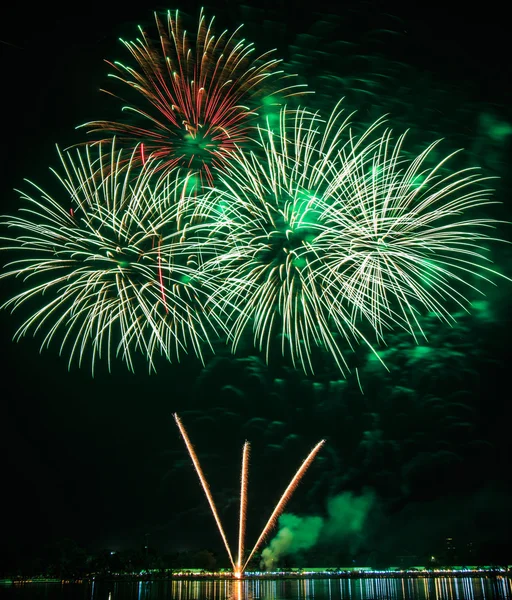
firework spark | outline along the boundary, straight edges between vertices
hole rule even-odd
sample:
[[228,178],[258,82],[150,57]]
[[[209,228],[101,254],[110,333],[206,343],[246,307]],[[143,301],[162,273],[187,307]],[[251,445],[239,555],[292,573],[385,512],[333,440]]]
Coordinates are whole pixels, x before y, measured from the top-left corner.
[[206,496],[219,531],[226,549],[234,572],[236,569],[222,524],[207,482],[202,471],[198,458],[186,431],[176,412],[173,416],[186,446],[188,452],[200,481],[201,485]]
[[231,34],[226,31],[215,37],[213,18],[208,22],[201,10],[196,38],[192,38],[184,28],[178,12],[169,12],[165,21],[155,15],[159,41],[155,44],[141,28],[141,37],[134,41],[122,41],[137,64],[134,68],[118,62],[109,64],[118,73],[112,76],[133,90],[134,102],[125,108],[137,123],[105,121],[97,121],[84,124],[91,132],[113,134],[129,144],[144,142],[144,153],[139,152],[139,160],[144,161],[144,154],[158,159],[162,170],[171,169],[177,165],[194,169],[211,181],[213,166],[223,165],[225,159],[239,144],[248,141],[250,125],[261,102],[300,93],[300,85],[286,83],[287,78],[279,68],[280,60],[271,57],[272,51],[255,57],[253,45],[239,38],[240,27]]
[[321,440],[311,451],[297,471],[277,504],[256,543],[244,563],[244,551],[247,499],[249,449],[250,445],[246,441],[243,447],[242,458],[240,505],[240,514],[238,548],[238,558],[235,566],[224,531],[207,482],[200,466],[199,461],[185,429],[176,412],[173,416],[179,429],[195,468],[206,496],[232,565],[234,577],[240,579],[252,557],[276,523],[279,516],[282,512],[302,478],[326,440]]
[[[320,247],[318,242],[325,230],[322,207],[337,200],[340,186],[359,156],[365,157],[373,145],[364,143],[380,123],[373,125],[348,151],[349,142],[343,142],[342,136],[349,127],[349,120],[343,118],[342,111],[335,111],[326,124],[316,113],[282,110],[277,131],[270,125],[259,130],[259,152],[237,152],[231,158],[229,171],[218,174],[217,186],[198,201],[217,225],[216,240],[218,251],[210,270],[211,276],[217,268],[218,290],[214,298],[233,317],[227,325],[234,352],[245,333],[252,329],[255,345],[264,352],[268,361],[276,337],[280,335],[282,355],[288,354],[294,364],[308,372],[314,371],[311,357],[314,346],[328,350],[342,372],[348,371],[340,340],[347,345],[366,340],[349,311],[341,303],[327,302],[324,279],[318,276],[324,251],[336,252],[335,248]],[[339,166],[335,161],[344,149],[347,157]]]
[[382,131],[381,120],[357,136],[338,107],[326,121],[306,111],[281,111],[279,127],[260,127],[258,151],[234,153],[228,173],[218,173],[217,185],[198,200],[216,225],[218,249],[210,273],[217,271],[216,301],[232,316],[227,328],[235,352],[244,334],[252,330],[254,343],[268,358],[277,336],[281,336],[281,351],[306,372],[313,372],[312,353],[315,346],[327,349],[343,373],[347,368],[342,345],[364,342],[372,349],[371,337],[382,342],[385,330],[400,327],[414,333],[423,311],[434,311],[445,321],[452,319],[449,309],[453,303],[468,306],[462,287],[477,289],[474,279],[488,280],[498,273],[485,264],[487,251],[482,243],[495,240],[486,233],[498,222],[492,219],[466,216],[467,211],[485,208],[492,204],[489,189],[481,189],[486,180],[473,168],[446,174],[447,158],[430,166],[435,143],[414,159],[402,153],[403,135],[394,146],[390,129]]
[[247,441],[244,444],[242,454],[241,482],[240,501],[239,533],[237,567],[235,573],[239,575],[242,573],[243,566],[244,546],[246,523],[247,507],[248,470],[250,445]]
[[403,152],[405,134],[394,141],[390,130],[382,130],[380,120],[357,136],[338,105],[326,121],[306,110],[282,110],[276,128],[269,118],[253,151],[232,151],[228,171],[215,166],[215,186],[207,188],[189,169],[175,168],[162,177],[161,163],[151,156],[140,166],[140,146],[129,152],[87,146],[75,155],[60,153],[64,174],[56,174],[65,193],[58,201],[38,187],[35,197],[23,193],[21,198],[31,204],[20,217],[4,217],[3,223],[18,235],[2,238],[18,256],[0,277],[19,276],[27,288],[3,305],[14,309],[42,299],[42,305],[21,325],[14,338],[46,330],[43,347],[62,334],[61,348],[81,364],[87,348],[92,348],[92,367],[100,356],[121,356],[132,370],[134,352],[144,354],[152,371],[158,354],[173,361],[191,350],[202,359],[204,349],[212,349],[211,339],[223,333],[235,353],[247,333],[269,361],[275,347],[297,367],[313,373],[316,351],[330,355],[344,375],[349,369],[345,354],[357,344],[383,343],[387,329],[402,328],[419,338],[423,313],[435,313],[443,322],[453,321],[452,307],[468,309],[471,293],[500,274],[491,265],[486,245],[498,239],[489,234],[499,221],[477,215],[493,203],[486,179],[475,169],[448,171],[451,155],[440,161],[435,159],[436,142],[414,158]]
[[257,551],[261,544],[275,525],[279,516],[280,516],[306,471],[309,467],[324,444],[326,440],[322,440],[316,444],[297,471],[273,511],[268,521],[244,564],[242,571],[243,572],[246,568],[255,552]]
[[492,190],[487,188],[490,177],[483,177],[477,168],[447,171],[454,154],[440,161],[434,156],[439,142],[433,143],[417,156],[411,158],[403,150],[405,133],[394,142],[391,130],[385,130],[365,155],[341,154],[343,164],[350,160],[350,167],[339,181],[336,197],[318,202],[319,221],[324,225],[315,242],[319,257],[314,265],[315,278],[335,312],[341,304],[350,308],[353,321],[362,316],[367,320],[380,339],[384,338],[385,329],[397,326],[409,331],[417,341],[417,334],[424,335],[421,325],[421,315],[432,311],[442,321],[451,322],[455,320],[450,311],[455,306],[468,310],[470,303],[466,290],[479,292],[478,281],[492,282],[492,277],[503,276],[490,266],[488,244],[499,240],[489,232],[496,228],[499,221],[481,216],[481,211],[496,203],[491,200]]
[[70,365],[76,356],[80,365],[89,347],[92,351],[93,374],[97,359],[106,354],[110,370],[112,356],[119,356],[133,369],[133,353],[139,352],[146,356],[150,370],[154,368],[154,357],[161,354],[169,360],[180,357],[190,345],[200,357],[202,346],[208,343],[218,313],[211,311],[207,316],[201,308],[207,296],[207,278],[202,284],[200,272],[191,257],[191,246],[198,255],[203,244],[186,216],[190,179],[177,171],[164,178],[155,175],[159,167],[151,160],[141,169],[134,169],[134,158],[137,148],[127,159],[111,145],[109,154],[99,147],[72,154],[59,152],[63,174],[55,172],[61,188],[59,201],[32,183],[37,194],[22,193],[22,199],[28,203],[20,217],[3,217],[3,224],[15,234],[1,239],[8,244],[1,249],[16,252],[16,259],[8,264],[2,278],[14,276],[23,279],[25,288],[2,306],[14,309],[39,302],[39,307],[28,317],[15,334],[16,341],[29,332],[46,331],[41,347],[47,346],[61,333],[61,352],[67,347]]

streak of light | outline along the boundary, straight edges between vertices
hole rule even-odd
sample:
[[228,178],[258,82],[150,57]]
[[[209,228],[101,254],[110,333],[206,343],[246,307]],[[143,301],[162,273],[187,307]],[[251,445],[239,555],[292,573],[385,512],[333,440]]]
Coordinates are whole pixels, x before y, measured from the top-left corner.
[[325,442],[325,440],[321,440],[311,451],[294,476],[276,506],[244,565],[242,571],[243,572],[254,554],[270,531],[276,523],[277,519],[284,509],[291,496],[297,487],[304,474],[313,461],[314,459]]
[[175,412],[173,416],[179,429],[193,463],[203,489],[208,501],[215,520],[225,546],[234,572],[236,569],[222,524],[207,482],[202,471],[199,461],[192,444],[184,427],[180,419]]

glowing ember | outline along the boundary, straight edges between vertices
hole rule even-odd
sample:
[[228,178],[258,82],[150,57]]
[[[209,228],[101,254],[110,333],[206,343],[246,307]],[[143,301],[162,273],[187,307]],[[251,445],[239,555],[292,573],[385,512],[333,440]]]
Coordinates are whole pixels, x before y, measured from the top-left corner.
[[231,552],[216,508],[207,482],[204,476],[194,449],[182,424],[177,414],[175,412],[174,418],[182,436],[197,473],[211,509],[213,515],[225,546],[228,553],[229,559],[235,571],[235,567]]
[[246,522],[247,498],[248,472],[249,450],[250,446],[249,442],[246,441],[243,447],[242,458],[241,481],[240,504],[239,536],[237,568],[235,571],[235,576],[239,578],[241,574],[244,551],[245,528]]
[[250,445],[246,440],[243,447],[242,456],[240,506],[239,533],[237,562],[235,566],[227,540],[208,485],[201,468],[196,454],[183,425],[177,414],[173,415],[184,441],[197,473],[211,509],[228,554],[233,570],[234,578],[241,579],[248,564],[256,551],[275,525],[278,519],[306,471],[311,464],[326,440],[319,441],[303,462],[288,485],[273,511],[268,521],[248,557],[244,563],[244,547],[246,524],[248,476],[249,451]]

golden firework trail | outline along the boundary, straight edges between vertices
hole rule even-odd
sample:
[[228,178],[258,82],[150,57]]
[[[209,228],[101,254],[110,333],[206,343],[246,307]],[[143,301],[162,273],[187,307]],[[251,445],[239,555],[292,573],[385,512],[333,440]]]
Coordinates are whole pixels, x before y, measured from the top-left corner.
[[197,456],[186,431],[177,414],[175,412],[173,416],[179,429],[193,463],[201,484],[205,493],[218,528],[225,546],[234,572],[236,569],[224,530],[223,529],[216,507],[207,482],[204,476]]
[[239,537],[238,546],[238,553],[237,568],[234,574],[238,577],[241,575],[244,550],[244,544],[246,524],[247,500],[248,474],[248,468],[250,448],[250,444],[246,441],[244,444],[242,454],[241,482],[240,501]]
[[240,579],[251,559],[265,538],[275,525],[277,521],[305,473],[324,444],[325,440],[318,442],[300,466],[281,497],[246,561],[244,563],[244,547],[246,527],[248,472],[250,445],[246,440],[243,447],[242,456],[240,502],[239,532],[238,545],[238,555],[236,565],[235,564],[217,511],[208,485],[201,468],[196,454],[184,427],[178,416],[175,412],[173,416],[179,429],[195,468],[208,501],[225,546],[233,569],[233,573],[236,578]]
[[294,476],[276,506],[256,543],[243,566],[242,571],[244,571],[254,554],[270,531],[274,526],[278,518],[284,509],[291,496],[297,487],[304,474],[313,461],[322,446],[326,441],[321,439],[311,451]]

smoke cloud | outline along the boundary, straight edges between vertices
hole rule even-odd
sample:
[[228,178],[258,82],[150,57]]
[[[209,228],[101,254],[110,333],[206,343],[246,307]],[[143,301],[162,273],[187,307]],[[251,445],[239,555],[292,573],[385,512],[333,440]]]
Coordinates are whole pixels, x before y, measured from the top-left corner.
[[348,491],[327,500],[327,518],[316,516],[298,516],[287,512],[278,517],[279,529],[276,535],[262,552],[261,566],[268,570],[276,566],[278,560],[282,557],[311,549],[320,541],[330,543],[343,543],[355,551],[362,539],[367,516],[375,504],[375,494],[371,490],[358,495]]
[[344,540],[353,545],[361,539],[368,514],[369,514],[375,504],[375,494],[371,491],[367,491],[360,495],[356,495],[351,492],[346,492],[329,499],[327,503],[327,509],[328,517],[324,525],[322,532],[322,536],[330,541],[339,541]]
[[261,562],[267,570],[272,569],[279,558],[286,555],[293,554],[313,547],[317,542],[322,528],[324,524],[322,517],[316,516],[310,516],[302,517],[286,513],[279,516],[279,530],[276,536],[262,552],[262,558]]

